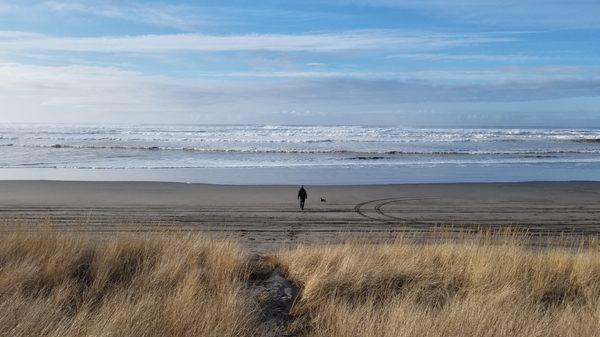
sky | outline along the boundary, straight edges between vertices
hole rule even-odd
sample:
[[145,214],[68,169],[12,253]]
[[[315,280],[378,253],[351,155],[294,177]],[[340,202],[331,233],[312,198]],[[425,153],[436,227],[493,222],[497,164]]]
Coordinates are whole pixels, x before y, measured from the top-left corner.
[[600,127],[600,0],[407,0],[169,1],[62,1],[0,0],[0,122],[81,123],[393,125],[406,126],[472,127],[481,126],[536,127]]

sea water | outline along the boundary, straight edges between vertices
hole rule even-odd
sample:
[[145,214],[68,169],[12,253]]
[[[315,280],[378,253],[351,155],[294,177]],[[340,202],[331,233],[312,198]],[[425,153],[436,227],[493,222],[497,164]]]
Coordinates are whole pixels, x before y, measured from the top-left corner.
[[600,180],[600,129],[518,128],[424,128],[359,126],[297,126],[129,125],[0,124],[0,179],[121,180],[136,180],[238,184],[351,184],[390,183],[582,180]]

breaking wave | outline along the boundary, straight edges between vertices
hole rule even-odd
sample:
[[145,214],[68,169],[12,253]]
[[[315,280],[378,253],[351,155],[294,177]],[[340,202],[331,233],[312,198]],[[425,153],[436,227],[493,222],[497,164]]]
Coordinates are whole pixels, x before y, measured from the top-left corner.
[[457,129],[348,126],[183,126],[21,125],[0,125],[0,167],[26,168],[25,167],[117,169],[122,168],[164,168],[264,166],[341,165],[359,166],[394,165],[412,165],[512,163],[584,163],[600,161],[600,129]]
[[[28,148],[71,149],[112,150],[164,151],[196,152],[211,153],[239,153],[258,154],[262,153],[269,154],[374,154],[397,155],[436,155],[440,156],[455,155],[547,155],[570,154],[600,154],[600,148],[594,149],[562,150],[530,150],[526,149],[506,150],[456,150],[438,151],[434,150],[426,151],[380,150],[335,149],[283,149],[261,148],[216,148],[194,147],[152,146],[101,145],[45,144],[32,144],[26,145],[4,144],[2,146],[16,146]],[[364,159],[363,158],[350,158],[348,159]]]

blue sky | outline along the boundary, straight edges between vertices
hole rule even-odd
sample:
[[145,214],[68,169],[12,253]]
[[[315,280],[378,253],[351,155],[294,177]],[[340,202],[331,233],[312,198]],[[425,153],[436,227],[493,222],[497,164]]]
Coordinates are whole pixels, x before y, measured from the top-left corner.
[[19,122],[309,124],[362,124],[422,126],[600,126],[600,1],[511,0],[453,1],[432,0],[178,1],[0,1],[0,121]]

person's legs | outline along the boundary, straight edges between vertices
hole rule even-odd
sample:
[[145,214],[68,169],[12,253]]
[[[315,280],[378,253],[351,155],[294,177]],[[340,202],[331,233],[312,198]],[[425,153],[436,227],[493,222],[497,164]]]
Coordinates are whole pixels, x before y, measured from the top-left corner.
[[304,199],[300,199],[300,206],[301,210],[304,210],[304,205],[305,201]]

